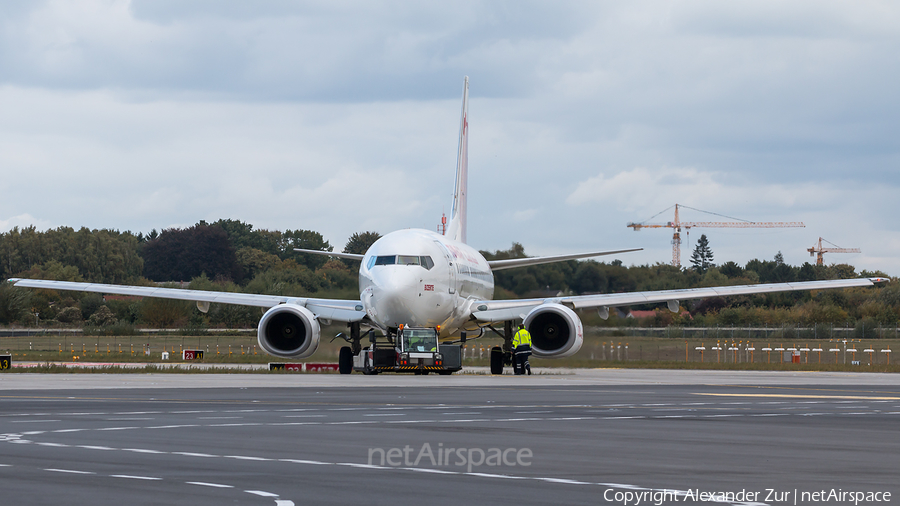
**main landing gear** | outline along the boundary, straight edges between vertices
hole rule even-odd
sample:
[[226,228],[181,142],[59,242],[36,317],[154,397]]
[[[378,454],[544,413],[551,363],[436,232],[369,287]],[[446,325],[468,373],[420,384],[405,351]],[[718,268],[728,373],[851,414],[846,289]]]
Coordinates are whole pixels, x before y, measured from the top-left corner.
[[[513,362],[514,358],[512,351],[513,321],[504,321],[504,331],[501,336],[504,340],[502,347],[498,346],[492,348],[490,354],[490,366],[491,374],[498,375],[502,375],[504,365],[510,366],[514,366]],[[492,326],[492,330],[496,331]]]
[[339,374],[351,374],[353,369],[353,360],[354,356],[359,354],[361,350],[360,337],[360,326],[359,322],[352,322],[350,325],[350,334],[349,338],[345,338],[350,342],[351,346],[341,347],[339,355]]

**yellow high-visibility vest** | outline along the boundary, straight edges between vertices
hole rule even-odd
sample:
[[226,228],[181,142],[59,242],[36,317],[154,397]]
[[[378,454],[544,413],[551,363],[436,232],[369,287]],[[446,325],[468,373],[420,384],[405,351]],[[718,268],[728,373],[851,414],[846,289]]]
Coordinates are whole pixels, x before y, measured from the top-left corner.
[[531,346],[531,338],[530,334],[526,329],[522,328],[515,335],[512,342],[512,345],[514,349],[521,345],[526,345]]

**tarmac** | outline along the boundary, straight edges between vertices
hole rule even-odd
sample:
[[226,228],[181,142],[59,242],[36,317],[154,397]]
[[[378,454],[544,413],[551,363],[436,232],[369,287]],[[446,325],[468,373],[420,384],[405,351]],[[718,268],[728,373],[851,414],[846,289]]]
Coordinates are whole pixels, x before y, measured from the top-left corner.
[[[895,431],[900,418],[900,376],[891,374],[603,369],[589,370],[545,369],[530,377],[492,376],[479,369],[466,369],[470,373],[447,376],[300,374],[0,374],[0,481],[6,504],[276,504],[615,504],[850,504],[863,493],[862,505],[897,500],[900,440]],[[827,501],[844,493],[843,501]]]

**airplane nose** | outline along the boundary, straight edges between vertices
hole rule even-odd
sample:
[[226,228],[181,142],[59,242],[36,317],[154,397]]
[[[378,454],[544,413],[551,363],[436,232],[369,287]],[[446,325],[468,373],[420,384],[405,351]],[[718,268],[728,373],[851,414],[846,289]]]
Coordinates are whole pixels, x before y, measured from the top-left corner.
[[415,313],[410,305],[416,300],[418,278],[406,269],[402,268],[396,268],[388,267],[373,277],[373,285],[375,308],[380,319],[393,325],[406,324],[414,324],[416,319]]

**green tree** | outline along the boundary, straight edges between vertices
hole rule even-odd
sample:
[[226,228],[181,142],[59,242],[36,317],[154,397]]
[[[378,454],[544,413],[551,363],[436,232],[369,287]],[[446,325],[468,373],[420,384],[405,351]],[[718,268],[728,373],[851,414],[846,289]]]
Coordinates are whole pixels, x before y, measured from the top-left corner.
[[347,242],[343,250],[344,253],[360,254],[364,254],[374,242],[378,240],[381,236],[379,233],[372,231],[368,231],[360,233],[354,233]]
[[691,257],[692,268],[699,274],[704,274],[709,269],[714,266],[713,261],[713,253],[709,246],[708,240],[704,233],[702,234],[699,239]]

